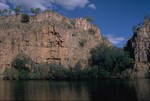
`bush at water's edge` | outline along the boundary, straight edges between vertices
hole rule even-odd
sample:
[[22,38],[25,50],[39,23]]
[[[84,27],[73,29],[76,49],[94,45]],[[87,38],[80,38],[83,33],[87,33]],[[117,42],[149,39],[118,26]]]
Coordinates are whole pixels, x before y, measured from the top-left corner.
[[16,57],[12,63],[12,67],[11,68],[7,68],[4,72],[4,79],[26,80],[30,79],[34,80],[38,79],[41,80],[45,79],[52,80],[58,79],[62,80],[69,79],[90,79],[97,78],[95,79],[102,78],[130,78],[132,72],[133,62],[131,58],[129,57],[128,53],[124,52],[122,49],[118,49],[118,48],[101,45],[91,50],[91,56],[89,60],[89,66],[87,67],[82,68],[80,62],[76,62],[78,63],[73,67],[68,68],[61,65],[53,64],[38,64],[33,61],[32,60],[31,58],[23,54],[20,54],[17,56]]

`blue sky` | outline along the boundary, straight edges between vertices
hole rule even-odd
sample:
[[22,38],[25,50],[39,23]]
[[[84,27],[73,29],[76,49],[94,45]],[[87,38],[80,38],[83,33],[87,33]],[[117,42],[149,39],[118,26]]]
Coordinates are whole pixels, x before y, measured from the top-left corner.
[[109,39],[114,45],[119,47],[123,47],[128,39],[133,35],[132,30],[132,26],[137,25],[141,22],[143,22],[143,19],[145,15],[150,15],[150,0],[0,0],[0,9],[6,9],[4,8],[11,9],[17,5],[21,5],[25,10],[29,10],[31,8],[35,8],[39,7],[43,10],[48,9],[54,9],[66,16],[69,17],[74,18],[79,17],[92,16],[94,20],[92,24],[96,24],[100,29],[103,35]]

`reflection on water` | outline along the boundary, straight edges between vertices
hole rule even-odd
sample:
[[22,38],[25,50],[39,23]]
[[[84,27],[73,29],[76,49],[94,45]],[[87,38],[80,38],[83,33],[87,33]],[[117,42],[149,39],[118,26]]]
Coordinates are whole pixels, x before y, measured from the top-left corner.
[[139,80],[128,80],[130,81],[122,80],[103,80],[83,81],[5,81],[1,80],[0,83],[0,100],[95,100],[99,99],[99,101],[146,101],[150,101],[150,80],[148,79],[141,79]]
[[0,81],[0,91],[1,95],[0,96],[0,100],[75,100],[73,99],[80,100],[89,100],[88,95],[89,97],[88,93],[86,83],[82,82],[69,82],[61,81],[63,82],[49,81]]

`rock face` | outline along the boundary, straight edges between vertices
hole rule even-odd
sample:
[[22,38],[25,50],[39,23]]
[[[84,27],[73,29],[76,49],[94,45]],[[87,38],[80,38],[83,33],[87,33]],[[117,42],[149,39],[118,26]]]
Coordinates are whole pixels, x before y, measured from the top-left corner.
[[84,19],[83,18],[71,19],[65,17],[58,14],[54,12],[46,12],[35,16],[30,16],[30,22],[26,23],[21,23],[20,18],[21,20],[21,15],[14,15],[6,17],[0,17],[0,72],[2,73],[5,69],[7,67],[11,67],[11,64],[15,57],[19,54],[25,54],[31,58],[31,59],[37,63],[54,63],[72,67],[73,67],[79,60],[84,68],[88,65],[88,58],[90,55],[90,49],[93,48],[99,44],[103,42],[105,43],[105,42],[109,45],[108,41],[104,41],[98,28],[94,26]]
[[150,19],[146,19],[143,24],[134,30],[134,34],[132,38],[128,41],[127,46],[126,45],[125,50],[130,52],[130,56],[135,60],[134,69],[134,73],[133,71],[134,76],[139,77],[149,77],[150,75]]

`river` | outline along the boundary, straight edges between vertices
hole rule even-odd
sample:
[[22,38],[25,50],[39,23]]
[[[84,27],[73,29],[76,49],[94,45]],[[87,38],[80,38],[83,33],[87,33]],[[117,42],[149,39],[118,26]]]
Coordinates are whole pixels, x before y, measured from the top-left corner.
[[148,79],[140,79],[136,80],[99,80],[79,81],[39,81],[41,80],[34,81],[30,80],[28,81],[10,81],[0,80],[0,100],[87,100],[106,101],[150,101],[150,80]]

